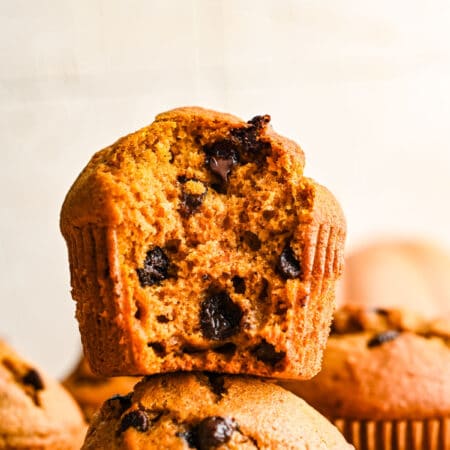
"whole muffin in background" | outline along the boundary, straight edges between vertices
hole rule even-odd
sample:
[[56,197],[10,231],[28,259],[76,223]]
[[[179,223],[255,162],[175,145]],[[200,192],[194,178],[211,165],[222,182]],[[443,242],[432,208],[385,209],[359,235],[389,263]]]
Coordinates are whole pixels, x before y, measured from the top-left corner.
[[334,308],[333,285],[341,273],[346,226],[341,208],[329,191],[303,175],[304,157],[300,146],[272,131],[269,116],[257,116],[247,122],[228,114],[193,107],[176,109],[158,116],[152,124],[125,137],[93,156],[68,193],[61,211],[61,229],[68,245],[73,296],[77,303],[77,315],[85,354],[93,371],[103,375],[146,375],[164,372],[202,370],[291,378],[309,378],[318,372]]
[[332,332],[325,351],[321,372],[311,380],[303,381],[281,382],[283,386],[300,396],[331,420],[357,449],[392,450],[449,450],[450,444],[450,320],[441,319],[434,321],[425,320],[416,314],[400,310],[366,309],[346,307],[336,313]]
[[343,450],[351,448],[333,425],[298,397],[276,385],[261,379],[243,376],[225,376],[217,374],[193,372],[159,375],[144,378],[129,395],[114,397],[106,401],[99,413],[95,415],[86,437],[82,450],[107,449],[115,450],[122,449],[144,450],[159,449],[187,449],[192,448],[200,450],[250,449]]
[[86,359],[82,357],[77,365],[71,373],[67,376],[63,382],[64,386],[72,395],[78,403],[89,423],[94,413],[100,408],[104,401],[116,394],[125,394],[131,391],[133,387],[140,379],[136,377],[104,377],[94,374],[90,368]]
[[67,391],[56,381],[52,379],[36,366],[23,359],[4,342],[0,340],[0,449],[17,450],[78,450],[82,443],[87,427],[80,410],[76,403]]
[[339,284],[340,288],[337,292],[337,298],[338,304],[363,305],[381,308],[406,308],[419,313],[429,318],[450,314],[450,254],[438,245],[419,240],[392,239],[383,241],[375,241],[348,254],[345,261],[345,268],[343,276]]

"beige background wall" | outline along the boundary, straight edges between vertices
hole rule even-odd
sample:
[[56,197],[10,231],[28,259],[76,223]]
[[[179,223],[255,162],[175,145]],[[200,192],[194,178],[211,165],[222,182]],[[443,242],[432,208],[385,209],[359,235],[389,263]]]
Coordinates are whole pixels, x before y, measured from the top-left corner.
[[0,0],[0,192],[1,200],[0,235],[0,334],[58,376],[65,372],[78,355],[78,339],[69,292],[68,266],[65,245],[58,231],[58,213],[66,191],[94,151],[113,142],[117,137],[149,123],[156,113],[179,105],[196,104],[233,112],[245,118],[270,112],[276,129],[299,141],[307,155],[307,173],[330,187],[340,197],[349,221],[349,247],[375,234],[426,235],[450,247],[450,4],[447,0],[422,1],[300,0],[145,0],[123,1],[99,0]]

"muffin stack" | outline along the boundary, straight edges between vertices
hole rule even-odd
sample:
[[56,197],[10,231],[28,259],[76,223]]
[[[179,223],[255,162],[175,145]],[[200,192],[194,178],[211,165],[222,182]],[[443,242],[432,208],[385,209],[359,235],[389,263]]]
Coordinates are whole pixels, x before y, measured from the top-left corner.
[[197,108],[181,108],[159,115],[151,125],[125,137],[95,155],[68,192],[61,214],[61,230],[68,244],[72,286],[85,354],[92,369],[101,376],[148,375],[129,396],[114,397],[105,403],[91,425],[83,448],[350,448],[327,421],[298,398],[279,387],[251,376],[308,380],[319,371],[334,306],[334,282],[341,273],[345,223],[340,207],[328,190],[303,176],[304,156],[297,144],[272,132],[269,116],[258,116],[247,122],[230,115]]

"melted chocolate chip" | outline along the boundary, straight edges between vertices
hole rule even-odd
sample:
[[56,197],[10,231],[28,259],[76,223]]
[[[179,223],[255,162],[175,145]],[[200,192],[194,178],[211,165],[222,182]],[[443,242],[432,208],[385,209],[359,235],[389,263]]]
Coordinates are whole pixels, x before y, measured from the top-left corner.
[[219,292],[204,300],[201,305],[200,318],[201,328],[203,335],[209,339],[216,340],[221,340],[234,335],[239,332],[239,327],[241,319],[243,315],[241,308],[233,302],[226,292]]
[[232,278],[233,288],[234,286],[234,291],[239,294],[245,294],[246,288],[245,279],[237,275]]
[[167,278],[168,278],[169,260],[162,249],[157,246],[148,251],[144,263],[144,267],[136,269],[139,280],[142,287],[151,286],[160,282]]
[[151,422],[146,412],[142,410],[135,410],[126,414],[122,419],[120,424],[119,431],[121,433],[132,427],[141,432],[145,432],[149,429]]
[[288,244],[283,250],[279,258],[277,267],[280,274],[284,279],[291,279],[300,277],[302,273],[300,265],[298,261],[295,256],[293,251]]
[[44,385],[43,381],[40,375],[36,370],[32,368],[33,369],[29,369],[27,373],[23,376],[22,381],[24,385],[28,385],[33,387],[36,390],[43,390],[45,386]]
[[370,348],[374,347],[379,346],[385,343],[393,340],[397,338],[398,337],[400,333],[396,330],[390,330],[376,334],[367,342],[367,346]]
[[277,352],[272,344],[268,343],[267,341],[263,340],[253,351],[253,352],[257,359],[267,364],[275,365],[282,360],[286,356],[285,352]]
[[206,154],[206,164],[213,173],[217,175],[226,183],[228,181],[228,177],[234,165],[238,164],[239,160],[239,156],[238,149],[232,141],[228,140],[221,140],[203,148]]
[[224,182],[226,182],[233,166],[235,165],[234,160],[215,157],[211,157],[209,163],[210,168],[212,172],[220,176]]
[[203,419],[196,428],[196,444],[200,450],[210,450],[227,442],[231,439],[232,435],[236,428],[235,420],[229,418],[225,418],[218,416],[213,416]]
[[[247,126],[231,129],[229,139],[223,139],[212,144],[203,147],[206,154],[206,164],[212,172],[220,177],[223,183],[226,183],[233,167],[239,163],[244,164],[251,162],[261,163],[263,161],[270,150],[270,143],[259,140],[259,136],[263,128],[267,125],[270,120],[270,116],[265,115],[263,116],[257,116],[247,122]],[[219,192],[222,190],[213,188]]]

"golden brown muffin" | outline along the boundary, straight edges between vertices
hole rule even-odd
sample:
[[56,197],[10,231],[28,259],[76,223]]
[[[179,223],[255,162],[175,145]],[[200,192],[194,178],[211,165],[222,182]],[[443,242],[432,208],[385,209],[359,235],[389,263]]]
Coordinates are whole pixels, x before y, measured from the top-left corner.
[[75,368],[63,382],[63,384],[76,400],[81,408],[88,422],[90,421],[93,415],[101,406],[105,400],[117,394],[125,394],[131,391],[133,387],[140,379],[136,377],[104,377],[94,374],[90,368],[86,359],[83,356]]
[[414,241],[398,240],[376,241],[349,254],[346,259],[339,297],[339,304],[364,305],[375,307],[398,308],[408,308],[430,318],[450,313],[450,255],[438,246],[418,240]]
[[136,385],[134,392],[127,396],[114,397],[106,402],[91,424],[82,450],[106,449],[169,449],[173,450],[194,448],[199,450],[252,449],[306,449],[343,450],[352,448],[329,422],[302,400],[280,387],[260,379],[242,376],[226,376],[193,372],[161,375],[148,377]]
[[399,310],[374,309],[370,310],[347,307],[337,312],[333,327],[334,331],[329,340],[324,355],[322,371],[311,380],[281,383],[286,387],[303,398],[336,424],[350,442],[358,449],[391,450],[449,450],[450,444],[450,321],[442,319],[432,322],[422,319],[415,314]]
[[17,450],[78,450],[82,444],[86,429],[86,424],[83,419],[82,414],[75,402],[66,390],[57,382],[49,377],[34,365],[24,360],[0,339],[0,449]]
[[274,133],[269,124],[269,116],[258,116],[247,122],[230,115],[197,108],[181,108],[159,115],[151,125],[125,137],[95,155],[76,181],[66,197],[61,214],[61,230],[68,244],[73,296],[77,303],[77,313],[85,354],[92,369],[103,375],[141,375],[181,370],[203,370],[292,378],[309,378],[318,371],[332,316],[334,282],[341,273],[345,223],[341,209],[329,191],[303,176],[303,153],[297,144]]

